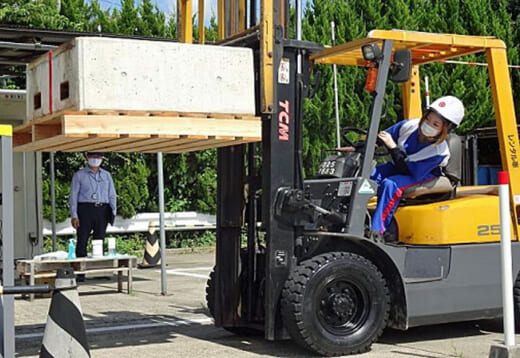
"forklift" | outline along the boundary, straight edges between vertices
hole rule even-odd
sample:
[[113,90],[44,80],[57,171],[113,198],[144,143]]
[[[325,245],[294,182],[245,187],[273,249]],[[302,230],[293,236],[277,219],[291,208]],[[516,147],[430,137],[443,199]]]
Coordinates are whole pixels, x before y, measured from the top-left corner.
[[[408,189],[395,214],[395,237],[392,241],[371,233],[370,216],[375,204],[377,184],[370,179],[375,158],[387,154],[377,144],[388,81],[402,83],[403,118],[412,119],[422,117],[419,66],[470,54],[485,53],[489,67],[489,82],[494,104],[502,166],[508,173],[510,182],[513,264],[516,292],[520,292],[520,258],[519,232],[520,196],[519,143],[505,45],[501,40],[494,38],[393,30],[373,30],[364,38],[332,47],[288,38],[288,1],[262,0],[259,24],[246,29],[236,16],[219,23],[220,45],[250,47],[255,55],[257,112],[262,118],[262,143],[218,148],[216,264],[206,287],[207,304],[217,326],[238,334],[262,332],[267,340],[292,339],[302,346],[321,355],[332,356],[367,352],[386,327],[403,330],[417,326],[501,317],[499,200],[495,186],[460,186],[462,142],[453,134],[449,141],[451,156],[444,175],[427,186]],[[315,64],[358,66],[372,73],[373,88],[368,128],[345,128],[343,134],[354,151],[327,156],[314,177],[304,179],[302,153],[303,101],[312,96],[320,82]],[[520,295],[514,301],[520,305]]]

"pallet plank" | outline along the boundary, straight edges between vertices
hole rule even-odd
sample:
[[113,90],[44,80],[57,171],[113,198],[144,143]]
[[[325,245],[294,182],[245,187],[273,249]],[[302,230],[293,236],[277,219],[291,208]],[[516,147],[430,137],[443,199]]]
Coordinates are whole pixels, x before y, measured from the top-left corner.
[[41,125],[35,124],[34,126],[33,124],[32,135],[32,140],[35,141],[52,137],[61,134],[61,126],[60,124],[54,125]]
[[214,137],[208,137],[208,139],[207,140],[188,143],[181,145],[176,146],[176,151],[181,152],[182,152],[187,149],[201,147],[199,146],[204,145],[209,144],[207,145],[219,144],[223,142],[227,142],[234,141],[236,138],[232,136],[221,136],[217,137],[213,136]]
[[157,137],[147,140],[141,141],[125,148],[121,148],[117,149],[118,151],[125,152],[138,152],[142,150],[147,148],[152,145],[160,145],[164,144],[169,143],[178,139],[180,139],[180,136],[171,136],[177,138],[161,138]]
[[[162,141],[173,140],[171,139],[161,139],[156,136],[152,136],[145,139],[138,140],[130,143],[124,143],[120,145],[111,146],[109,151],[126,152],[134,152],[139,151],[138,148],[156,143]],[[179,137],[178,135],[177,138]]]
[[156,112],[113,110],[74,111],[69,109],[41,117],[14,129],[15,151],[63,151],[70,152],[92,150],[122,152],[132,152],[136,151],[152,153],[161,151],[175,153],[186,152],[259,141],[261,137],[261,121],[259,117],[237,114],[203,113]]
[[13,133],[30,133],[32,129],[32,125],[34,125],[30,122],[28,122],[21,125],[17,126],[13,128]]
[[43,151],[47,152],[54,151],[52,148],[59,145],[71,142],[79,141],[77,137],[68,137],[64,135],[60,135],[45,139],[19,146],[13,148],[13,152],[24,152]]
[[196,151],[212,149],[224,147],[237,145],[250,143],[257,142],[261,140],[260,138],[250,138],[248,139],[236,139],[232,141],[220,141],[220,143],[203,143],[198,146],[194,146],[190,148],[185,148],[181,151],[174,150],[170,153],[184,153]]
[[154,117],[128,116],[122,121],[120,116],[84,116],[80,115],[76,116],[65,115],[63,119],[63,134],[115,133],[144,134],[193,135],[220,136],[234,136],[257,137],[261,136],[261,121],[244,120],[238,125],[236,120],[215,119],[211,118],[177,117]]
[[120,138],[111,140],[106,142],[97,143],[97,144],[90,145],[90,150],[92,151],[111,152],[111,148],[115,147],[115,146],[123,144],[134,143],[137,141],[145,139],[146,137],[145,135],[135,136],[124,135],[120,135]]
[[151,145],[147,147],[142,149],[141,152],[146,153],[151,153],[162,152],[166,148],[177,147],[186,143],[190,143],[201,142],[205,141],[209,138],[206,136],[181,136],[181,138],[167,143],[162,143],[155,145]]
[[93,135],[88,138],[79,140],[74,142],[68,143],[58,147],[55,147],[56,151],[71,152],[77,152],[84,151],[85,146],[91,146],[94,144],[104,143],[118,138],[120,136],[112,136],[102,137]]
[[61,120],[61,116],[65,114],[73,113],[77,113],[77,112],[70,109],[66,109],[61,111],[50,114],[31,120],[29,123],[34,124],[52,124],[59,123]]
[[23,145],[31,142],[32,141],[32,137],[31,133],[18,132],[14,132],[16,133],[13,133],[13,146],[15,147]]

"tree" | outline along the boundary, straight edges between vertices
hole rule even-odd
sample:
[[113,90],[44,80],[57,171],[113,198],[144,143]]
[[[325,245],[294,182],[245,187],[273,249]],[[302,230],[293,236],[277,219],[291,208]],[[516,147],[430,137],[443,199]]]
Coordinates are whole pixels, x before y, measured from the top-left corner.
[[69,20],[71,24],[74,24],[73,29],[83,31],[87,29],[87,20],[88,5],[85,4],[84,0],[61,0],[61,5],[60,14],[65,17]]
[[157,7],[157,5],[153,5],[150,0],[142,0],[138,7],[138,12],[137,30],[140,35],[154,37],[165,37],[166,33],[166,24],[165,17],[164,13],[160,11]]
[[138,25],[137,10],[135,9],[134,0],[121,0],[121,8],[119,16],[117,19],[117,25],[119,33],[123,34],[134,35],[138,30]]
[[92,0],[92,1],[88,10],[88,31],[92,32],[119,33],[118,29],[117,20],[119,16],[119,13],[117,9],[107,10],[102,10],[98,0]]
[[73,30],[81,28],[82,24],[72,22],[65,16],[59,14],[57,10],[57,4],[55,0],[37,0],[33,1],[25,0],[11,0],[0,4],[0,23],[12,25],[23,25],[31,27],[40,28],[60,30],[61,29],[69,29]]

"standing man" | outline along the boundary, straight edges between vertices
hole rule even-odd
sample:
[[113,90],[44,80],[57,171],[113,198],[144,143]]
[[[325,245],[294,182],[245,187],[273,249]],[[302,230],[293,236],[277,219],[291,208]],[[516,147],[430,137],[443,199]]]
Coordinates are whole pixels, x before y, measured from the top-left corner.
[[85,257],[87,253],[86,249],[89,236],[93,233],[93,239],[104,239],[108,223],[112,224],[116,215],[116,193],[113,181],[110,173],[100,167],[103,159],[103,153],[99,152],[88,152],[86,156],[87,158],[87,166],[74,174],[72,181],[70,197],[70,206],[71,224],[77,231],[76,257]]

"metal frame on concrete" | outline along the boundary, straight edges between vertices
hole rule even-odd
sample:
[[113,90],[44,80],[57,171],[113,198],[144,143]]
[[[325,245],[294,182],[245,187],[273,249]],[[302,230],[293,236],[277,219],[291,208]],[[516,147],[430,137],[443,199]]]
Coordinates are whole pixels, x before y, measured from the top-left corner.
[[[2,203],[2,218],[1,233],[3,266],[2,275],[2,286],[14,286],[14,236],[13,213],[14,209],[13,202],[13,182],[12,173],[13,169],[12,154],[12,127],[9,125],[0,125],[0,143],[2,151],[1,177]],[[1,352],[4,357],[14,357],[15,351],[15,345],[14,304],[14,297],[10,295],[0,297],[0,307],[1,323],[0,327],[2,336]]]

